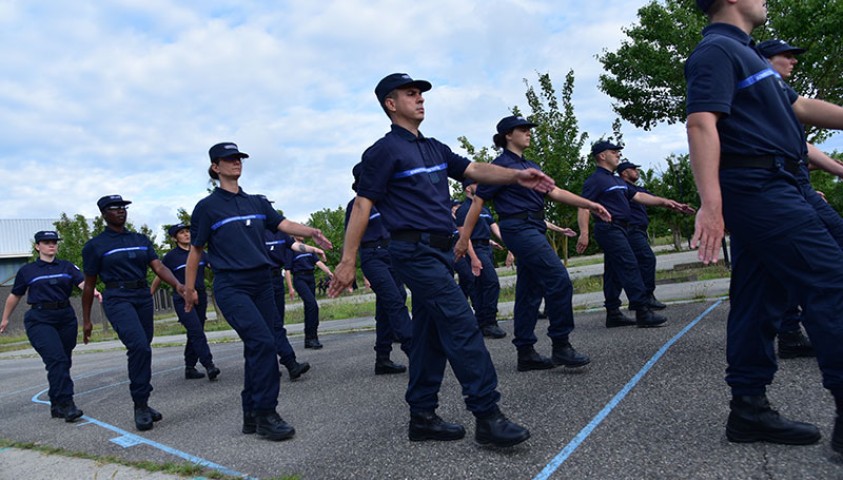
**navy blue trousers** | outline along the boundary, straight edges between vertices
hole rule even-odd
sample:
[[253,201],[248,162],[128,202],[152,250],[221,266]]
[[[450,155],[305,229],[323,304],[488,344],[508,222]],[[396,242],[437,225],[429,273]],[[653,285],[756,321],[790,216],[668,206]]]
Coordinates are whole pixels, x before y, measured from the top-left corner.
[[127,349],[128,365],[128,372],[131,397],[136,404],[143,404],[147,402],[153,388],[151,384],[151,362],[152,356],[151,343],[154,331],[153,318],[153,300],[147,288],[130,290],[114,289],[106,289],[103,293],[103,308],[108,319],[121,341]]
[[[649,244],[649,240],[645,229],[637,227],[629,227],[627,230],[627,238],[638,265],[641,278],[645,289],[645,293],[648,297],[654,294],[655,288],[656,257]],[[621,278],[613,271],[608,276],[604,266],[604,296],[607,304],[621,306],[620,295],[623,288]]]
[[500,283],[495,268],[493,253],[492,248],[488,245],[474,244],[473,247],[475,252],[482,264],[482,269],[480,275],[474,278],[474,297],[472,301],[478,323],[481,327],[496,324],[498,308],[497,307],[500,290]]
[[285,326],[285,294],[286,292],[284,279],[280,268],[271,270],[273,295],[278,314],[275,318],[274,327],[274,333],[276,350],[280,363],[288,366],[296,361],[296,354],[288,338]]
[[316,289],[314,275],[312,271],[301,271],[293,273],[293,286],[303,303],[304,313],[304,328],[305,338],[318,338],[319,313],[319,308],[315,293]]
[[72,352],[77,343],[78,323],[73,308],[69,306],[58,310],[39,310],[29,309],[24,316],[24,322],[25,330],[31,344],[41,357],[46,369],[49,387],[48,394],[51,404],[56,405],[67,403],[73,400],[74,385],[70,375],[70,371],[72,364]]
[[215,299],[223,315],[244,343],[244,387],[241,395],[243,411],[264,414],[275,410],[280,387],[278,366],[276,355],[274,328],[278,312],[276,307],[270,273],[268,267],[243,271],[215,271],[214,286]]
[[467,255],[456,261],[455,260],[454,269],[457,275],[457,281],[466,298],[471,300],[472,304],[475,309],[477,308],[476,299],[476,293],[475,289],[476,283],[475,278],[472,272],[469,258]]
[[534,219],[504,219],[499,222],[502,238],[508,249],[517,256],[517,271],[514,313],[514,336],[513,343],[517,348],[530,347],[536,343],[535,329],[540,305],[544,298],[549,322],[548,335],[553,341],[566,341],[574,328],[574,320],[572,302],[573,288],[566,269],[545,236],[546,227],[543,221]]
[[619,225],[602,222],[596,222],[594,229],[594,236],[604,253],[604,273],[603,278],[604,304],[607,310],[619,309],[621,305],[619,284],[625,290],[629,299],[630,309],[635,310],[648,303],[649,295],[645,286],[640,267],[627,229]]
[[500,398],[497,388],[497,374],[475,319],[464,295],[453,279],[453,250],[444,251],[430,246],[425,233],[422,242],[414,243],[393,240],[390,244],[389,251],[394,268],[398,276],[409,288],[412,293],[412,343],[410,355],[408,388],[405,397],[412,413],[436,410],[438,406],[438,395],[447,361],[454,373],[461,386],[467,409],[479,416],[494,410]]
[[206,321],[207,299],[207,295],[204,289],[197,291],[199,298],[199,303],[193,306],[192,310],[187,313],[184,310],[185,305],[184,300],[180,295],[173,295],[174,308],[177,314],[179,321],[184,327],[186,331],[187,340],[184,351],[185,367],[195,367],[198,361],[207,369],[213,365],[213,359],[204,330]]
[[787,307],[796,304],[803,306],[803,323],[815,348],[825,387],[838,397],[843,396],[843,319],[838,315],[843,309],[843,255],[839,246],[821,220],[816,210],[806,199],[793,176],[780,167],[775,169],[725,169],[720,172],[724,219],[731,236],[732,274],[730,289],[731,306],[727,327],[727,361],[726,380],[735,395],[761,395],[772,381],[778,367],[772,343]]
[[412,330],[411,320],[406,304],[406,292],[403,284],[395,274],[388,249],[381,247],[361,248],[359,252],[362,272],[369,282],[376,295],[376,340],[374,348],[377,356],[388,358],[392,350],[393,339],[397,338],[401,345],[402,350],[409,356],[411,350]]
[[[843,249],[843,218],[815,191],[810,182],[809,172],[806,165],[802,164],[796,178],[804,197],[812,207],[814,207],[821,220],[839,246]],[[779,331],[783,333],[797,331],[800,329],[801,317],[801,311],[798,306],[791,306],[786,312]]]

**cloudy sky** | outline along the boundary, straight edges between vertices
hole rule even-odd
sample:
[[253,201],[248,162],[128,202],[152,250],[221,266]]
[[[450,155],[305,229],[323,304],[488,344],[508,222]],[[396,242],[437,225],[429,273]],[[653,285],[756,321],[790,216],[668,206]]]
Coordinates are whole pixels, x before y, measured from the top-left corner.
[[[621,43],[622,27],[632,25],[644,0],[561,2],[557,0],[428,0],[420,3],[391,0],[352,0],[311,2],[128,0],[56,2],[49,0],[0,0],[0,159],[4,171],[0,192],[1,218],[57,218],[61,212],[95,217],[97,197],[116,192],[133,201],[129,221],[150,226],[161,236],[160,226],[173,222],[179,206],[190,211],[207,190],[208,147],[219,141],[234,141],[249,155],[240,184],[249,193],[265,193],[293,220],[306,221],[312,211],[346,204],[352,195],[350,170],[365,148],[388,130],[388,122],[374,98],[373,87],[387,73],[402,72],[431,81],[435,88],[426,95],[426,119],[421,131],[458,149],[457,136],[465,135],[477,146],[488,145],[496,122],[516,105],[526,110],[524,78],[536,85],[537,72],[548,72],[560,88],[568,69],[576,72],[574,103],[581,129],[594,138],[611,133],[611,101],[596,88],[601,66],[594,56]],[[688,151],[683,126],[661,126],[647,133],[625,124],[626,157],[648,167],[663,168],[666,155]]]

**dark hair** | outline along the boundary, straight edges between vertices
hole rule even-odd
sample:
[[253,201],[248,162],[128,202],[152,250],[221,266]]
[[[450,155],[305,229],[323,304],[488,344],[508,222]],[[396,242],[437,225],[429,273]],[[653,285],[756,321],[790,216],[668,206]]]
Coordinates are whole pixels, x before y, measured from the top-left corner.
[[385,105],[386,98],[387,99],[393,99],[393,100],[397,99],[398,95],[397,93],[398,89],[395,89],[391,91],[384,97],[384,102],[381,102],[381,107],[386,115],[391,119],[390,113],[387,109]]
[[511,131],[503,134],[499,133],[493,135],[493,142],[496,148],[501,149],[505,149],[507,142],[506,137]]
[[219,163],[219,159],[214,159],[211,166],[209,166],[208,171],[209,176],[214,180],[219,180],[219,176],[217,172],[215,172],[212,168],[214,164],[218,165]]

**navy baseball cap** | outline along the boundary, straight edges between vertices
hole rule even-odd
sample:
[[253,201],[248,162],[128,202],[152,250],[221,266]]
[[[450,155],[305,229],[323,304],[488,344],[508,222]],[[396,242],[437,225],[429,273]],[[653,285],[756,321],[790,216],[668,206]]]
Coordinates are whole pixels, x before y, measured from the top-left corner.
[[107,195],[100,198],[97,203],[98,208],[102,211],[107,207],[113,205],[118,205],[123,206],[133,203],[130,201],[124,200],[121,195],[113,194],[115,195]]
[[713,4],[716,0],[697,0],[696,2],[699,9],[704,12],[707,12],[708,10]]
[[190,229],[189,225],[180,222],[180,223],[170,226],[167,231],[170,237],[175,237],[178,232],[185,229]]
[[621,150],[624,148],[607,141],[599,141],[592,145],[591,152],[592,155],[595,156],[607,150]]
[[43,241],[60,241],[61,239],[58,235],[56,231],[40,231],[34,234],[34,239],[36,243]]
[[376,97],[381,105],[389,93],[396,89],[413,87],[417,88],[422,92],[429,91],[432,87],[430,82],[423,80],[415,80],[405,73],[393,73],[383,78],[376,86],[375,91]]
[[764,57],[769,58],[780,54],[789,52],[796,55],[804,53],[806,49],[795,47],[780,39],[776,39],[774,40],[766,40],[757,45],[757,49]]
[[637,165],[625,160],[625,161],[619,163],[619,164],[616,170],[619,174],[625,170],[631,168],[637,168],[635,169],[642,167],[639,165]]
[[239,151],[238,147],[235,143],[229,142],[222,142],[210,147],[209,154],[211,161],[219,158],[223,158],[235,156],[239,158],[249,158],[248,154]]
[[536,124],[531,122],[520,116],[513,115],[504,118],[499,121],[496,127],[498,133],[503,135],[508,133],[517,127],[521,127],[524,126],[530,128],[537,126]]

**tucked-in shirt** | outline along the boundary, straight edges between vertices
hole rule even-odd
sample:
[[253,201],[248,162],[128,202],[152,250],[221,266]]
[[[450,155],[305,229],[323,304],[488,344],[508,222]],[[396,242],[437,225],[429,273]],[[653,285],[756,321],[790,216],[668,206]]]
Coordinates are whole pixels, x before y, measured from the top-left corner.
[[[583,186],[582,196],[603,206],[611,214],[613,222],[629,222],[631,217],[630,206],[631,199],[637,192],[629,187],[627,183],[607,169],[598,166],[593,174],[586,179]],[[602,222],[600,218],[592,213],[592,217],[597,221]]]
[[769,155],[797,159],[803,158],[807,152],[802,129],[792,108],[793,99],[781,88],[779,76],[768,62],[755,48],[755,44],[751,37],[735,26],[723,23],[713,23],[703,30],[704,37],[685,64],[685,76],[687,83],[687,113],[711,112],[724,114],[717,123],[722,154],[738,156],[760,156]]
[[209,196],[203,199],[195,206],[191,219],[191,244],[198,247],[208,246],[208,258],[213,271],[226,271],[247,270],[271,266],[266,249],[263,230],[275,231],[284,218],[276,211],[265,197],[247,194],[241,189],[235,194],[217,187]]
[[[482,209],[471,236],[471,240],[489,240],[491,237],[491,225],[495,222],[490,210],[485,205]],[[473,202],[469,199],[466,199],[458,208],[455,215],[456,219],[456,223],[458,227],[462,227]]]
[[468,159],[453,153],[449,147],[434,139],[425,137],[420,133],[418,137],[402,127],[392,125],[392,130],[365,151],[362,158],[362,170],[358,186],[358,195],[370,199],[376,204],[388,231],[415,230],[445,235],[450,235],[455,229],[450,207],[449,177],[462,181],[464,172],[470,163]]
[[[373,206],[370,211],[367,227],[361,240],[361,243],[380,241],[385,240],[390,238],[389,232],[387,231],[383,221],[382,216],[375,206]],[[347,229],[354,203],[354,198],[348,204],[345,214],[345,228]]]
[[272,232],[268,230],[264,232],[264,244],[271,263],[271,268],[279,268],[283,267],[290,250],[295,241],[291,236],[286,233],[276,230]]
[[148,266],[152,261],[158,259],[157,254],[151,241],[145,235],[125,230],[119,233],[107,227],[103,232],[89,240],[84,246],[82,252],[84,274],[90,276],[98,276],[105,283],[113,282],[145,280]]
[[79,269],[72,263],[65,260],[55,259],[51,262],[45,262],[39,258],[35,262],[29,263],[20,268],[16,275],[15,280],[11,293],[18,296],[22,296],[28,292],[27,300],[28,304],[63,301],[68,300],[74,286],[78,286],[85,279]]
[[[475,195],[486,201],[494,201],[494,206],[497,213],[501,218],[527,212],[541,213],[544,209],[544,194],[516,184],[504,185],[494,185],[480,184],[477,188]],[[537,164],[505,149],[501,155],[491,163],[501,167],[522,170],[532,168],[541,170]]]
[[[183,284],[185,283],[186,262],[190,251],[177,246],[172,250],[163,256],[162,263],[170,269],[178,281]],[[204,272],[208,262],[206,253],[202,251],[194,287],[197,291],[205,289],[204,276]],[[173,295],[178,295],[175,291]]]

